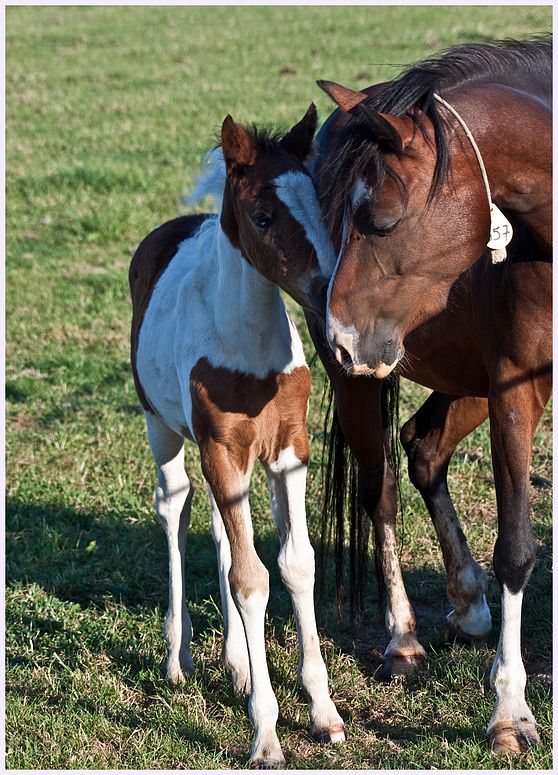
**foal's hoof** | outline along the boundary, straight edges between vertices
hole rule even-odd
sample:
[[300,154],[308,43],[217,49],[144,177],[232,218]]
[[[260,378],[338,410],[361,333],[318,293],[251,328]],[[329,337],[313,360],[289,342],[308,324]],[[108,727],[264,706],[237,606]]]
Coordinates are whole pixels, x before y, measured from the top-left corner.
[[332,728],[318,731],[313,731],[311,732],[313,739],[321,744],[336,743],[345,741],[346,739],[343,724]]
[[259,761],[255,761],[251,763],[250,768],[252,770],[269,770],[280,769],[284,766],[284,761],[270,760],[263,760]]
[[173,686],[179,686],[188,682],[189,678],[194,674],[195,670],[193,663],[190,665],[185,665],[181,667],[175,667],[171,669],[167,669],[166,676],[166,681]]
[[492,752],[497,755],[503,755],[507,753],[521,754],[526,752],[532,748],[537,746],[539,742],[539,737],[533,725],[529,724],[514,726],[503,722],[493,726],[489,735],[489,742]]
[[377,674],[379,679],[383,681],[389,681],[398,676],[410,675],[421,670],[425,663],[425,659],[421,654],[415,655],[388,655],[385,659]]
[[444,637],[444,644],[449,645],[455,644],[470,647],[480,647],[486,644],[488,633],[480,636],[475,636],[467,634],[447,622]]

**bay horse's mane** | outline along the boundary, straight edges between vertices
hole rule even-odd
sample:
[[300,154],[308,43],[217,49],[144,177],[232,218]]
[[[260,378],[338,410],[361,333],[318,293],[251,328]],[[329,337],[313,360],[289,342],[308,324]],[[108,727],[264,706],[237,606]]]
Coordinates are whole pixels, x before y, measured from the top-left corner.
[[[552,75],[552,35],[548,33],[524,41],[506,40],[488,44],[465,44],[456,46],[411,65],[396,79],[385,86],[379,93],[364,102],[376,111],[401,117],[410,112],[420,130],[423,116],[427,116],[433,124],[437,158],[429,200],[431,202],[451,172],[450,156],[445,124],[433,95],[463,84],[479,80],[496,79],[516,84],[521,77],[548,82]],[[357,114],[348,122],[337,138],[331,162],[324,171],[321,195],[323,210],[330,217],[337,217],[343,202],[347,201],[358,176],[365,169],[373,165],[370,178],[375,179],[378,188],[382,186],[385,174],[394,174],[385,163],[381,147],[374,141],[367,123]]]

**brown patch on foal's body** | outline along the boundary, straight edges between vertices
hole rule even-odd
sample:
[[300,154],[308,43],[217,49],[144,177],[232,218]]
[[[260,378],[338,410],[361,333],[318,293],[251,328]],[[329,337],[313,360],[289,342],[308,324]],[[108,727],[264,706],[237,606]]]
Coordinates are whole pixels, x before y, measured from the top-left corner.
[[304,423],[307,412],[307,398],[310,388],[310,372],[306,366],[297,367],[290,373],[271,372],[265,379],[259,379],[252,375],[212,366],[207,358],[201,358],[190,373],[190,389],[192,400],[192,428],[199,448],[203,473],[209,482],[223,518],[234,561],[228,578],[233,596],[246,599],[256,592],[267,597],[269,586],[267,572],[260,562],[254,549],[252,531],[249,522],[247,494],[248,481],[256,459],[260,459],[266,468],[277,461],[281,452],[291,447],[301,466],[307,466],[309,445]]
[[[133,309],[131,333],[131,361],[134,381],[138,397],[144,409],[153,413],[158,414],[147,398],[138,376],[136,361],[140,329],[154,289],[158,281],[176,254],[180,243],[194,235],[201,225],[210,215],[205,213],[197,215],[181,216],[156,228],[145,237],[137,248],[129,268],[129,280]],[[186,437],[191,438],[189,432]]]
[[309,447],[307,435],[303,432],[307,409],[307,397],[310,387],[310,372],[306,366],[297,367],[290,374],[273,372],[264,379],[259,379],[252,375],[212,366],[206,358],[201,358],[191,372],[190,383],[192,402],[192,426],[200,450],[210,440],[223,445],[233,454],[240,473],[244,475],[249,471],[254,460],[258,458],[266,465],[276,462],[281,451],[292,446],[296,456],[303,464],[307,464]]

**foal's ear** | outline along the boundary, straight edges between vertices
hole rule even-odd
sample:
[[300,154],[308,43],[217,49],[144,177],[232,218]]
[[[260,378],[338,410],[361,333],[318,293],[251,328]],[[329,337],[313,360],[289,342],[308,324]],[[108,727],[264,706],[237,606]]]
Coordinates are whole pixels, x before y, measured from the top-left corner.
[[413,122],[408,122],[391,115],[377,112],[368,106],[365,101],[369,95],[346,88],[330,81],[317,81],[320,87],[327,93],[340,108],[347,112],[360,115],[369,127],[377,140],[385,143],[390,151],[400,153],[407,147],[414,137],[414,127]]
[[229,114],[223,122],[221,134],[223,155],[225,160],[227,172],[228,174],[233,168],[247,166],[254,162],[255,158],[256,152],[253,146],[251,137],[247,131],[240,125],[235,122]]
[[317,110],[314,104],[312,103],[302,120],[295,125],[279,142],[280,147],[287,151],[292,153],[303,162],[305,161],[312,151],[312,144],[318,121]]

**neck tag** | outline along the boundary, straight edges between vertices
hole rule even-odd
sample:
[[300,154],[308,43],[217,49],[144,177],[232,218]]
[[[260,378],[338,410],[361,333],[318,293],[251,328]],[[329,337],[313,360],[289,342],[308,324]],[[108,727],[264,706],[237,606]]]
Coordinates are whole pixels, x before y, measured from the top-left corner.
[[488,247],[493,250],[497,250],[508,245],[513,236],[513,229],[509,221],[495,204],[491,203],[490,211],[491,221],[491,230],[490,239],[488,243]]

